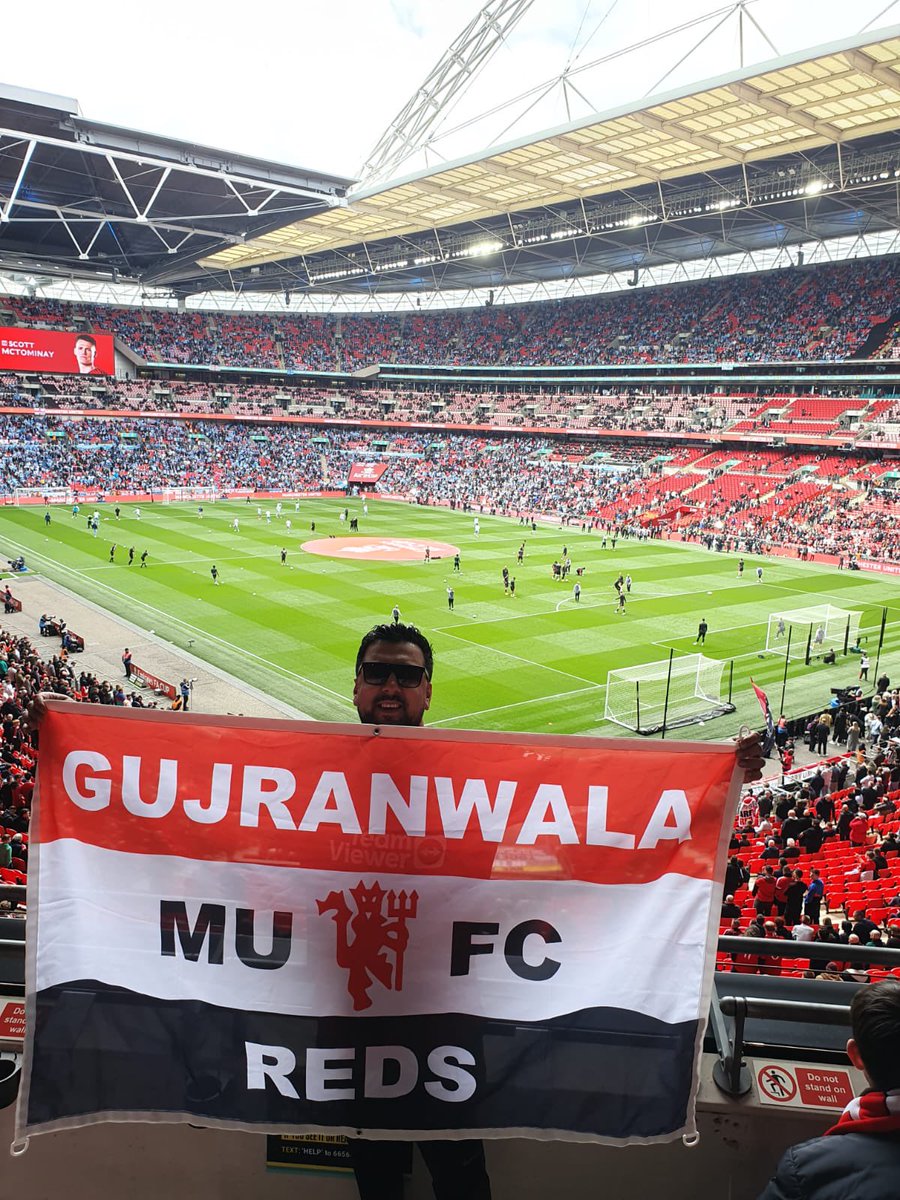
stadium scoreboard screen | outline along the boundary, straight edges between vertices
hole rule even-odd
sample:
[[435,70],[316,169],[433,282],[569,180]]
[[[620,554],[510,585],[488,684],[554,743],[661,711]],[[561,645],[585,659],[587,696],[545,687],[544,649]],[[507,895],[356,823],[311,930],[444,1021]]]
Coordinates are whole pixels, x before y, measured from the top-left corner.
[[50,330],[21,327],[0,327],[0,371],[32,371],[87,375],[113,375],[115,366],[113,336],[108,334]]

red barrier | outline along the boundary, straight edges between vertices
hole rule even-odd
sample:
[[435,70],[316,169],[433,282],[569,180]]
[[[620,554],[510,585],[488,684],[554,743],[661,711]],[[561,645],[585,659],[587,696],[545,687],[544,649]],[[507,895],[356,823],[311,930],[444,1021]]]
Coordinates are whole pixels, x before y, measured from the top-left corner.
[[138,666],[132,664],[130,678],[149,688],[158,694],[164,695],[171,700],[175,700],[176,688],[174,684],[169,683]]

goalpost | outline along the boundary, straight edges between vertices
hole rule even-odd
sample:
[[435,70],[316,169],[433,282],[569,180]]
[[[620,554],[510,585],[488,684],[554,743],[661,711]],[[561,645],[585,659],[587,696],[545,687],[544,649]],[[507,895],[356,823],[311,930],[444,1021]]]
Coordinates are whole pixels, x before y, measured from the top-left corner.
[[161,501],[165,504],[180,502],[190,502],[211,503],[219,500],[220,492],[216,487],[206,486],[185,486],[164,488]]
[[13,498],[15,505],[40,504],[63,504],[70,505],[74,503],[75,497],[74,488],[57,486],[55,487],[45,486],[43,487],[18,487],[14,489]]
[[732,679],[732,662],[709,658],[697,653],[676,658],[610,671],[607,677],[605,719],[642,734],[652,734],[662,730],[702,722],[735,710],[731,697]]
[[832,605],[819,605],[771,614],[768,620],[766,651],[786,655],[789,661],[803,659],[808,663],[810,658],[830,650],[846,653],[849,646],[855,643],[858,637],[861,615],[859,611],[840,608]]

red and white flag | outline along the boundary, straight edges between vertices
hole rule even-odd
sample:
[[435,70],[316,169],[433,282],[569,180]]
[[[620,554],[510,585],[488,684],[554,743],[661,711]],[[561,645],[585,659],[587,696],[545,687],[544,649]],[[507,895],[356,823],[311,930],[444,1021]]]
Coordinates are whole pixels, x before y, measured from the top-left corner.
[[724,862],[739,783],[733,746],[275,722],[53,705],[43,725],[30,883],[26,1062],[17,1118],[18,1136],[109,1120],[185,1121],[268,1132],[368,1130],[385,1137],[518,1136],[623,1142],[668,1140],[693,1131],[698,1058],[709,1002]]

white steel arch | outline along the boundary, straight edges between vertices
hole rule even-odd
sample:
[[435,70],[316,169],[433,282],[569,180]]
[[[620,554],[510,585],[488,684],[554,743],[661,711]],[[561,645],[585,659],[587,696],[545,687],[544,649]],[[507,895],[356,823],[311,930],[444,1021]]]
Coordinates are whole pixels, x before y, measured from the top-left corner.
[[394,176],[403,162],[423,146],[432,130],[460,97],[535,0],[489,0],[450,45],[445,53],[398,115],[394,118],[369,156],[361,171],[361,177],[368,184]]

